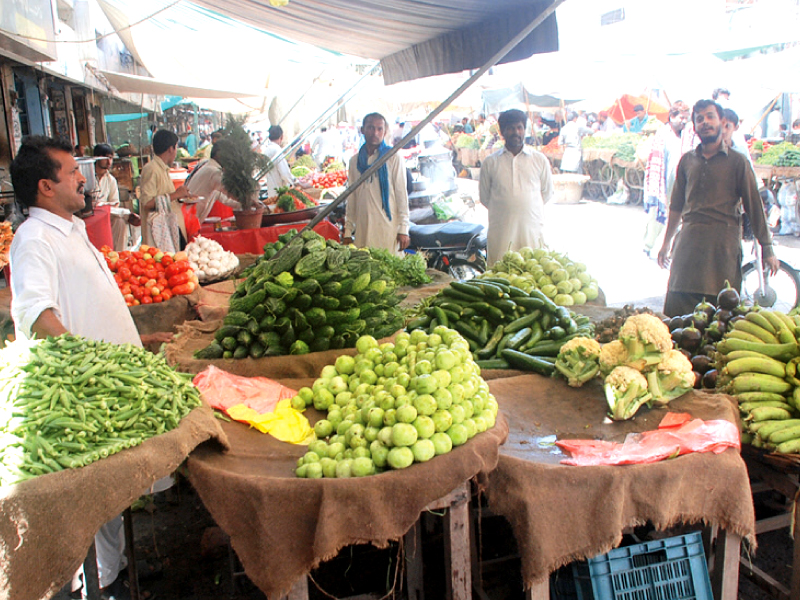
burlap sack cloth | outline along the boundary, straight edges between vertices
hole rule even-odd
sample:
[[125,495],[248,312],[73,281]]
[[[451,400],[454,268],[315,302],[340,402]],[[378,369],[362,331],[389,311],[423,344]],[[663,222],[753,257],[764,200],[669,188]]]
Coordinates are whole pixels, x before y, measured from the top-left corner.
[[17,485],[0,488],[0,600],[30,600],[50,597],[69,581],[86,556],[95,534],[101,526],[124,510],[158,479],[172,473],[195,448],[209,440],[216,440],[215,451],[229,446],[226,437],[208,406],[194,410],[182,420],[177,429],[150,439],[137,447],[126,450],[82,468],[66,470],[32,479]]
[[[444,496],[461,484],[479,475],[483,478],[496,466],[500,446],[506,438],[508,426],[501,414],[494,428],[476,436],[466,444],[427,463],[360,479],[300,479],[293,476],[297,459],[305,453],[307,447],[283,443],[238,423],[222,423],[232,448],[224,454],[211,447],[198,448],[187,461],[190,480],[214,519],[231,538],[231,543],[251,580],[270,598],[284,595],[297,580],[348,545],[369,543],[381,548],[402,537],[416,521],[426,505]],[[265,375],[295,389],[312,383],[324,365],[334,363],[336,356],[355,353],[355,348],[296,356],[214,361],[219,367],[241,375]],[[194,323],[186,325],[178,341],[167,349],[168,357],[181,371],[198,372],[210,362],[191,359],[190,355],[201,334]],[[309,409],[306,414],[312,424],[322,417],[322,413]]]
[[[603,423],[607,406],[598,380],[576,389],[566,386],[563,381],[531,375],[489,381],[490,387],[510,425],[507,443],[502,447],[497,469],[490,473],[485,483],[490,510],[507,517],[514,531],[521,558],[523,579],[526,589],[566,563],[607,552],[620,543],[623,529],[650,521],[660,530],[679,524],[716,525],[741,536],[755,548],[754,511],[746,467],[738,451],[731,448],[718,455],[708,453],[685,455],[671,460],[645,465],[579,467],[559,465],[564,455],[553,445],[554,435],[561,439],[603,439],[622,442],[628,433],[656,429],[667,410],[643,408],[633,421]],[[737,423],[738,415],[733,399],[725,395],[692,392],[670,403],[669,411],[684,412],[705,420],[722,419]]]

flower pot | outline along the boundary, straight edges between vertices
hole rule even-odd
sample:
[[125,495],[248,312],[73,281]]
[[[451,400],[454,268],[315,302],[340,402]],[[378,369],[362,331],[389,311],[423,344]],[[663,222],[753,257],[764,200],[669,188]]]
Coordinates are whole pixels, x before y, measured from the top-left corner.
[[261,227],[262,217],[264,209],[262,208],[258,208],[250,211],[233,211],[234,216],[237,228],[240,229],[248,229],[259,228]]

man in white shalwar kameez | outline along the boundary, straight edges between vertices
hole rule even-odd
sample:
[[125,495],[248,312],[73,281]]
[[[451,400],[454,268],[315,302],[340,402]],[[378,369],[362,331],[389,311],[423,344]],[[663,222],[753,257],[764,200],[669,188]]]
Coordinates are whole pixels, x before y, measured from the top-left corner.
[[505,147],[485,159],[481,167],[479,192],[481,203],[488,209],[488,265],[495,264],[508,250],[517,250],[523,247],[537,248],[543,246],[544,204],[548,202],[554,193],[550,163],[544,155],[523,143],[527,118],[524,112],[515,109],[501,113],[498,120]]
[[[347,202],[343,243],[354,243],[359,247],[369,247],[384,248],[399,254],[409,245],[409,214],[405,164],[402,158],[396,154],[368,180],[355,190]],[[357,154],[350,159],[348,182],[355,182],[367,168],[391,148],[384,140],[387,129],[386,119],[378,113],[371,113],[364,118],[362,128],[365,142]]]

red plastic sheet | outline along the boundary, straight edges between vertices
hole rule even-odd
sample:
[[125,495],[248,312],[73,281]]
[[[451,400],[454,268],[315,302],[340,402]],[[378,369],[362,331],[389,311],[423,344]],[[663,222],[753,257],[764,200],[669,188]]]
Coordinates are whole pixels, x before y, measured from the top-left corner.
[[657,430],[629,435],[623,443],[611,442],[600,440],[559,440],[555,444],[571,455],[568,459],[561,460],[562,464],[582,466],[641,464],[656,462],[692,452],[711,452],[718,454],[731,447],[740,449],[740,437],[738,427],[729,421],[721,420],[704,421],[700,419],[692,419],[690,415],[683,413],[667,413]]
[[87,236],[92,244],[98,249],[105,245],[113,247],[113,236],[110,217],[110,206],[99,206],[94,208],[94,214],[83,218],[86,229]]
[[[276,242],[279,235],[293,229],[300,231],[308,222],[301,222],[268,227],[221,232],[215,232],[212,225],[205,224],[200,228],[199,235],[218,242],[225,250],[240,254],[250,253],[255,254],[262,254],[264,244]],[[324,220],[315,226],[314,230],[325,238],[339,241],[339,229],[329,221]]]
[[194,377],[193,382],[202,394],[204,400],[214,408],[224,411],[233,406],[243,404],[261,414],[273,412],[279,401],[297,395],[296,391],[266,377],[244,377],[235,375],[211,365]]

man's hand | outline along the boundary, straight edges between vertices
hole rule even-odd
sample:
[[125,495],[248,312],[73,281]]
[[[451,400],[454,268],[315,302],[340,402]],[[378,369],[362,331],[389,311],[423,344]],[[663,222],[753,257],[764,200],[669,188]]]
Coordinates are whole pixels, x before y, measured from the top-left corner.
[[397,234],[397,242],[400,250],[405,250],[409,246],[410,242],[410,237],[405,234]]
[[771,275],[775,275],[779,269],[779,260],[775,255],[763,259],[764,266],[768,268]]
[[135,213],[131,213],[128,217],[128,223],[133,226],[140,226],[141,224],[141,219],[139,215]]
[[178,200],[186,198],[191,197],[191,194],[188,189],[185,185],[181,185],[173,192],[169,194],[170,200]]
[[156,332],[151,334],[141,334],[140,337],[143,345],[148,346],[146,345],[154,344],[169,343],[174,340],[174,334],[171,332]]
[[668,245],[663,245],[659,251],[657,260],[658,264],[661,268],[665,269],[669,268],[670,262],[670,250]]

